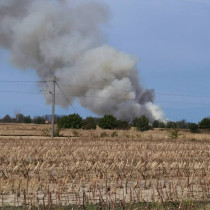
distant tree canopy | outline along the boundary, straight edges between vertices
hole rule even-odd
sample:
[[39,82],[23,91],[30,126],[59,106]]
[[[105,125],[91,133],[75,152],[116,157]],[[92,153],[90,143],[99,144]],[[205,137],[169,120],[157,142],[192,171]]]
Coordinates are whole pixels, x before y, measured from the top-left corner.
[[210,129],[210,118],[203,118],[199,123],[199,128],[202,129]]
[[19,113],[17,114],[16,114],[15,118],[10,117],[9,115],[5,115],[0,121],[2,122],[9,123],[32,123],[32,120],[30,116],[24,116],[23,114]]
[[40,116],[36,116],[38,117],[34,117],[33,122],[33,123],[38,124],[45,124],[45,118]]
[[184,120],[178,121],[176,122],[177,126],[177,128],[183,129],[187,129],[189,127],[187,122],[185,121],[187,120],[182,119]]
[[134,119],[134,122],[133,123],[135,127],[136,127],[138,131],[142,131],[140,132],[146,131],[150,129],[151,129],[151,127],[149,123],[149,119],[144,115],[141,116],[141,117]]
[[61,117],[61,118],[57,120],[57,123],[58,129],[67,128],[71,128],[78,129],[82,127],[82,119],[80,115],[76,114],[72,114],[70,115]]
[[0,121],[2,122],[9,123],[31,123],[32,121],[30,117],[31,116],[24,116],[23,114],[19,113],[17,114],[16,114],[15,118],[10,117],[9,115],[5,115]]
[[32,120],[30,116],[24,116],[23,123],[32,123]]
[[104,117],[100,118],[99,121],[99,126],[104,129],[113,129],[117,128],[117,120],[114,116],[110,115],[104,115]]
[[154,120],[152,124],[152,127],[155,128],[159,128],[159,121],[158,120]]
[[165,128],[165,123],[163,122],[159,122],[159,128]]
[[[103,129],[111,129],[128,130],[132,126],[136,127],[140,131],[144,131],[148,130],[152,128],[181,129],[189,129],[191,133],[196,133],[202,131],[198,129],[210,130],[210,117],[203,118],[198,124],[194,123],[186,122],[186,120],[176,121],[171,121],[165,122],[158,120],[154,120],[151,125],[148,118],[144,114],[138,118],[136,118],[131,122],[126,121],[117,119],[112,115],[107,114],[100,118],[94,117],[88,117],[84,119],[78,114],[72,114],[70,115],[60,117],[59,115],[55,115],[55,122],[57,125],[58,130],[64,128],[69,128],[78,129],[80,128],[88,130],[92,129],[96,129],[97,125]],[[29,116],[25,116],[21,113],[17,113],[13,119],[10,115],[5,115],[0,121],[4,123],[27,123],[44,124],[51,119],[51,115],[39,116],[34,117],[33,119]]]
[[74,129],[80,128],[88,130],[92,129],[96,129],[96,125],[100,125],[98,126],[104,129],[129,129],[130,127],[129,123],[127,121],[117,120],[114,116],[110,115],[105,115],[101,118],[87,117],[87,118],[83,120],[78,114],[74,114],[72,115],[64,116],[57,120],[57,123],[58,129],[67,128],[76,128]]
[[117,120],[117,124],[116,127],[117,129],[126,130],[130,129],[130,126],[128,122],[126,121],[121,120]]
[[92,117],[87,117],[86,119],[82,120],[82,128],[86,130],[96,129],[96,119]]
[[189,123],[189,128],[191,133],[198,133],[199,132],[199,128],[198,124],[194,123]]
[[15,118],[17,123],[23,123],[24,121],[24,115],[21,113],[17,113],[19,114],[16,114]]
[[177,128],[177,123],[173,121],[168,121],[166,125],[166,128],[174,128],[172,129]]
[[152,124],[152,127],[155,128],[165,128],[166,126],[164,122],[163,121],[155,120],[154,120]]
[[13,119],[8,115],[6,115],[2,118],[2,122],[9,123],[13,121]]

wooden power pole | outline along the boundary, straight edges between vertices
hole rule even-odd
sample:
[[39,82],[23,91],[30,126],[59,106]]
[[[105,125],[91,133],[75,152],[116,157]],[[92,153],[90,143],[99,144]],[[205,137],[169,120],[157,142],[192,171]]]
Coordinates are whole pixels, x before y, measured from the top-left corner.
[[51,124],[51,138],[54,138],[54,126],[55,112],[55,91],[56,79],[54,75],[53,81],[52,94],[52,109]]

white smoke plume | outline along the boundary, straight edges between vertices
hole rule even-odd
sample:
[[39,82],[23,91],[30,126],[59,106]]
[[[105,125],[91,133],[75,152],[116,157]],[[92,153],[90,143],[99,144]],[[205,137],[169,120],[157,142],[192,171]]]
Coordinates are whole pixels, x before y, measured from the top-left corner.
[[[0,47],[9,50],[12,64],[21,69],[35,69],[41,80],[51,80],[55,74],[57,82],[72,102],[77,98],[82,105],[98,115],[112,114],[119,119],[131,120],[144,114],[152,120],[157,119],[163,119],[163,115],[161,109],[157,106],[153,104],[154,94],[153,90],[145,90],[139,83],[137,66],[137,59],[123,52],[118,51],[110,46],[104,44],[104,37],[100,26],[109,20],[109,12],[105,6],[98,2],[88,1],[83,2],[54,0],[0,0]],[[56,92],[56,104],[64,107],[68,107],[70,103],[61,95],[58,88]],[[47,103],[51,102],[51,97],[45,95]]]

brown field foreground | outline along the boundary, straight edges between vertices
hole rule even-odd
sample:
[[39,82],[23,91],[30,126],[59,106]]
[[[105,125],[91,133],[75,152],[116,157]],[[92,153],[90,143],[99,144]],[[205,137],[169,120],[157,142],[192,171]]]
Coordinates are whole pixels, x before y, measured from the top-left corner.
[[[181,208],[183,203],[190,202],[199,202],[208,203],[210,200],[210,134],[192,134],[185,132],[180,132],[179,138],[174,140],[170,139],[168,131],[155,130],[142,133],[133,130],[129,131],[105,131],[99,129],[95,131],[69,130],[63,131],[63,136],[68,134],[72,137],[58,137],[53,139],[43,135],[48,135],[49,125],[42,126],[17,124],[0,124],[0,206],[46,206],[50,208],[56,205],[68,206],[69,205],[86,206],[91,203],[96,204],[106,205],[113,209],[119,204],[125,209],[126,204],[150,202],[157,202],[162,203],[169,202],[173,202],[177,204],[174,209]],[[36,134],[41,136],[31,136]]]

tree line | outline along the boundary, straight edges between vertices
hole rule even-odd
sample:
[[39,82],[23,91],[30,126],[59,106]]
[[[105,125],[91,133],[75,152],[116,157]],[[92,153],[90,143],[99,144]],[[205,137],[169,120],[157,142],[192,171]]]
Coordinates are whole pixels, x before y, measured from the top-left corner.
[[25,116],[21,113],[19,113],[14,116],[16,117],[12,117],[9,115],[5,115],[1,120],[0,118],[0,122],[5,123],[30,123],[41,124],[45,124],[46,122],[46,120],[44,116],[36,116],[33,118],[32,118],[29,116]]
[[[66,128],[81,129],[96,129],[97,125],[103,129],[114,129],[127,130],[132,127],[136,127],[140,131],[146,131],[155,128],[181,129],[189,129],[191,132],[196,133],[201,129],[210,130],[210,118],[204,118],[198,123],[191,123],[184,120],[178,121],[177,122],[173,121],[168,121],[166,122],[155,120],[151,123],[148,118],[144,115],[134,119],[132,122],[125,121],[123,120],[119,120],[112,115],[105,115],[101,118],[93,117],[88,117],[84,119],[78,114],[72,114],[64,116],[55,116],[55,122],[59,130]],[[0,121],[0,122],[5,123],[28,123],[43,124],[51,122],[48,115],[48,120],[43,116],[37,116],[33,118],[29,116],[25,116],[21,113],[17,113],[14,118],[10,117],[9,115],[5,115]]]

